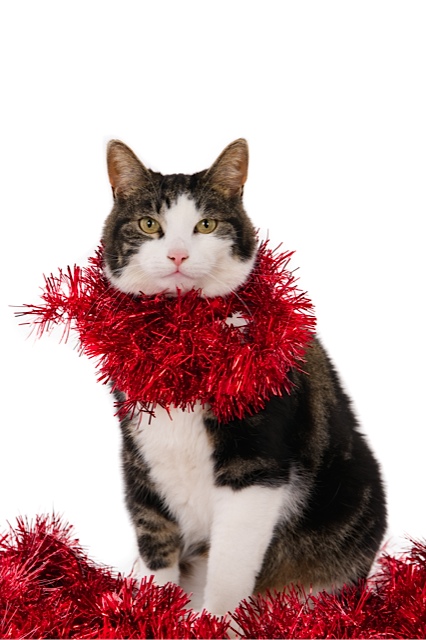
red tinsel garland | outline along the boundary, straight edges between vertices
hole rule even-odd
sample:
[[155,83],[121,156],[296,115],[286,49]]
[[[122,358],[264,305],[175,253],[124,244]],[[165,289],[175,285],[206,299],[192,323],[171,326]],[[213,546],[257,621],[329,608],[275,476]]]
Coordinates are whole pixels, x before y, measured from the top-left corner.
[[[264,243],[259,246],[256,264],[246,283],[235,292],[224,297],[204,298],[196,290],[174,297],[158,296],[129,296],[111,287],[102,270],[102,248],[84,269],[76,266],[46,278],[41,305],[26,305],[19,315],[30,316],[41,334],[56,324],[65,323],[65,340],[72,326],[77,330],[82,352],[97,359],[99,380],[105,383],[112,381],[115,387],[125,392],[127,400],[120,409],[124,412],[140,409],[151,412],[156,406],[190,408],[198,401],[211,407],[221,422],[260,410],[270,396],[290,392],[289,369],[301,366],[307,344],[312,337],[315,325],[311,301],[296,288],[294,275],[286,269],[292,253],[276,253]],[[243,320],[244,326],[233,326],[232,316]]]
[[[197,615],[188,608],[188,598],[178,586],[170,584],[159,588],[148,578],[139,586],[130,578],[126,578],[90,561],[72,534],[72,529],[55,517],[38,517],[33,526],[19,518],[16,528],[0,537],[0,638],[228,638],[230,623],[205,613]],[[322,593],[303,602],[294,594],[277,593],[268,597],[256,597],[242,603],[232,616],[231,626],[236,623],[241,638],[426,638],[426,542],[413,542],[409,552],[399,557],[382,556],[380,573],[369,583],[360,587],[347,587],[338,595]]]

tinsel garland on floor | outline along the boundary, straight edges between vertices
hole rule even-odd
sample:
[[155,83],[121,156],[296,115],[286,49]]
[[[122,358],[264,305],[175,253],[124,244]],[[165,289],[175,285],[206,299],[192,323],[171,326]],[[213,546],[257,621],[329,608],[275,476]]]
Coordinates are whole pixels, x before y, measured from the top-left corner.
[[[0,538],[0,638],[226,638],[231,634],[246,638],[426,638],[426,542],[412,542],[408,552],[397,557],[382,555],[378,574],[366,585],[359,588],[348,588],[338,595],[322,594],[302,602],[293,594],[277,594],[249,599],[236,610],[230,623],[205,613],[197,615],[189,608],[188,599],[178,586],[157,587],[150,579],[137,588],[135,582],[91,561],[73,534],[72,528],[56,517],[39,516],[32,525],[22,519]],[[232,631],[233,624],[240,632]]]

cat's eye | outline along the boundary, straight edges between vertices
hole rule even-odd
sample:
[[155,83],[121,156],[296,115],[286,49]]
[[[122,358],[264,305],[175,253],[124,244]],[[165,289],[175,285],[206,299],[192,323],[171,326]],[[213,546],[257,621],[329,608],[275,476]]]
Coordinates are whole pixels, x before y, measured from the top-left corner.
[[212,232],[216,229],[217,225],[218,224],[216,220],[208,218],[206,218],[199,221],[196,226],[195,229],[198,233],[208,234]]
[[149,234],[153,234],[159,232],[161,228],[159,222],[156,220],[150,217],[145,217],[141,219],[140,219],[139,223],[141,230],[145,233]]

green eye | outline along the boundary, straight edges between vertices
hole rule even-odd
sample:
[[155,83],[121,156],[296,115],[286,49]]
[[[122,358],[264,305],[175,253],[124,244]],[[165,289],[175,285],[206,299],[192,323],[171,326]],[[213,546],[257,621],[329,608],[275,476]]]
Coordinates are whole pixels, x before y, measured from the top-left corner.
[[156,220],[150,217],[145,217],[141,219],[140,219],[139,223],[141,230],[145,233],[149,234],[153,234],[159,232],[161,228],[159,222]]
[[208,234],[212,232],[216,229],[217,225],[218,224],[216,220],[212,219],[206,219],[203,219],[198,222],[195,228],[197,232],[205,234]]

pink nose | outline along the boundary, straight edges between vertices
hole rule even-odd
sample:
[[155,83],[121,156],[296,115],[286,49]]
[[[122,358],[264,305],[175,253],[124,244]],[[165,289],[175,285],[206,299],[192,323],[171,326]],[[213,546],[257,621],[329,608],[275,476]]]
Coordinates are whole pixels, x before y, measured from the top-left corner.
[[175,250],[171,250],[168,255],[167,257],[174,262],[174,263],[178,268],[182,263],[182,262],[188,258],[189,256],[186,250],[177,249]]

